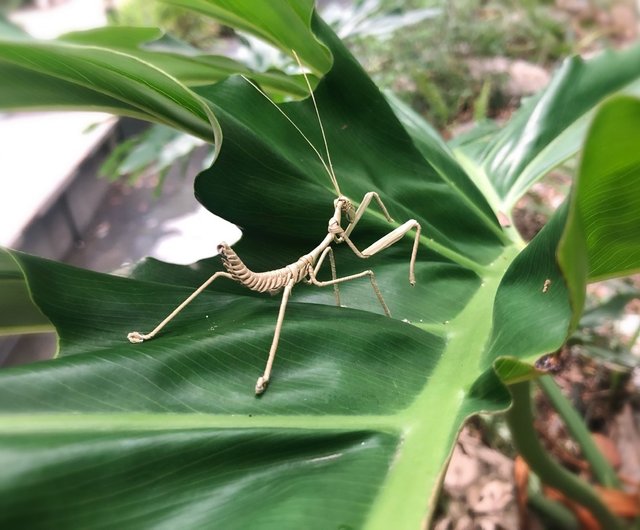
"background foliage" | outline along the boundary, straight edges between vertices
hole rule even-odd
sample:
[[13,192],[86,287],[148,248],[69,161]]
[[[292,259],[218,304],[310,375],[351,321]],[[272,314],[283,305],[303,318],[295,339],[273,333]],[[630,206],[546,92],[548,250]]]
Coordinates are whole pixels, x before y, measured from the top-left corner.
[[[603,139],[618,134],[636,137],[638,100],[625,95],[599,104],[618,90],[636,94],[640,47],[590,60],[568,59],[546,91],[529,101],[501,131],[466,136],[452,149],[425,121],[395,98],[386,99],[327,25],[312,13],[313,4],[294,2],[248,9],[244,3],[181,0],[169,3],[193,8],[266,38],[287,53],[293,46],[319,80],[315,92],[341,188],[357,202],[367,191],[378,190],[396,221],[391,225],[372,207],[353,236],[363,247],[410,217],[422,224],[416,288],[407,285],[409,238],[365,263],[375,270],[394,318],[381,317],[367,282],[347,284],[342,295],[349,307],[333,308],[331,294],[301,285],[288,311],[271,389],[259,400],[250,391],[264,363],[279,302],[222,282],[206,292],[157,339],[135,347],[125,341],[128,330],[151,327],[198,283],[221,266],[215,258],[184,268],[147,259],[126,278],[88,272],[13,251],[2,256],[5,285],[18,287],[11,300],[25,302],[25,289],[60,334],[59,359],[0,372],[1,439],[0,521],[9,527],[170,526],[194,527],[215,521],[228,528],[245,528],[259,521],[262,528],[416,528],[432,516],[443,471],[459,428],[470,415],[505,410],[511,402],[507,387],[538,375],[534,359],[561,346],[580,318],[586,280],[623,275],[638,269],[640,255],[627,229],[637,225],[638,167],[633,141],[618,143],[620,165],[611,165]],[[244,227],[244,236],[236,249],[256,271],[281,267],[316,245],[325,232],[335,194],[321,164],[300,135],[277,109],[235,72],[250,75],[276,88],[301,86],[288,72],[255,72],[239,62],[182,53],[174,43],[169,51],[150,51],[144,42],[168,42],[151,30],[113,28],[67,36],[49,44],[9,35],[0,39],[0,71],[9,75],[0,96],[4,108],[94,106],[170,125],[211,142],[213,126],[218,160],[196,180],[196,197],[212,211]],[[528,246],[499,215],[508,217],[517,199],[554,166],[574,155],[586,145],[572,197]],[[280,106],[317,146],[320,138],[314,110],[309,99]],[[339,275],[360,271],[366,265],[341,247],[337,253]],[[16,326],[41,325],[41,319],[28,314]]]

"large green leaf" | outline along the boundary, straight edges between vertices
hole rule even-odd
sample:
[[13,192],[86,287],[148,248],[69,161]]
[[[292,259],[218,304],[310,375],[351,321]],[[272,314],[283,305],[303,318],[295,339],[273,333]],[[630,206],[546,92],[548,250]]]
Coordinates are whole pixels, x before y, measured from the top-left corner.
[[122,52],[96,46],[90,46],[54,41],[39,41],[22,38],[1,37],[0,42],[0,77],[4,80],[0,85],[0,108],[12,110],[58,108],[98,110],[136,117],[172,126],[214,143],[219,148],[221,133],[218,123],[208,107],[198,96],[176,79],[151,64]]
[[314,0],[279,0],[275,2],[256,2],[252,0],[161,0],[162,2],[202,13],[230,26],[247,32],[263,39],[288,55],[295,50],[303,62],[318,74],[326,72],[331,67],[331,56],[326,46],[316,38],[310,27],[314,4]]
[[[37,41],[7,23],[0,27],[0,110],[77,109],[99,110],[143,119],[175,127],[213,143],[219,149],[222,137],[218,123],[208,107],[185,86],[209,84],[236,73],[249,75],[273,94],[304,95],[307,88],[299,76],[290,76],[278,71],[252,72],[245,66],[228,58],[206,54],[162,35],[157,28],[104,28],[68,34],[52,41]],[[313,35],[310,28],[313,2],[286,1],[258,6],[251,2],[201,1],[172,2],[187,8],[204,13],[264,38],[290,55],[294,49],[305,63],[319,73],[326,71],[331,65],[331,54]]]
[[[564,208],[524,251],[498,224],[489,205],[432,130],[415,121],[407,131],[362,69],[320,21],[315,29],[334,54],[333,67],[318,86],[316,96],[341,189],[356,202],[370,189],[379,192],[396,222],[389,224],[373,205],[352,234],[356,244],[364,247],[410,217],[423,224],[414,288],[407,283],[411,235],[364,263],[342,245],[335,249],[339,276],[373,268],[394,318],[383,317],[367,280],[345,284],[342,295],[349,308],[333,306],[332,292],[298,285],[287,312],[270,389],[259,399],[252,392],[256,377],[261,374],[273,332],[280,297],[259,296],[223,279],[215,283],[152,341],[133,346],[125,340],[127,331],[151,328],[200,282],[220,266],[216,258],[185,268],[150,260],[137,267],[129,279],[94,273],[15,253],[36,303],[55,325],[60,335],[60,359],[2,371],[0,380],[0,526],[46,528],[129,527],[324,528],[419,529],[433,513],[440,482],[458,430],[470,414],[507,408],[510,397],[492,368],[500,355],[526,360],[560,346],[573,316],[555,255],[568,211]],[[196,179],[196,194],[206,207],[243,227],[245,236],[235,248],[255,270],[279,268],[310,250],[325,236],[336,192],[315,153],[279,111],[242,78],[237,77],[199,91],[220,118],[227,139],[215,165]],[[313,108],[309,100],[280,106],[316,145],[322,145]],[[514,362],[497,367],[508,382],[528,375]]]
[[[634,98],[618,96],[606,102],[594,120],[587,137],[578,175],[576,188],[571,198],[568,223],[559,253],[559,258],[570,279],[569,285],[574,306],[580,309],[584,302],[584,292],[580,286],[587,281],[594,281],[636,273],[640,270],[640,153],[637,148],[640,125],[640,101]],[[577,324],[579,314],[575,314],[573,325]]]
[[299,76],[291,76],[277,70],[272,70],[265,72],[253,71],[244,64],[224,56],[205,53],[185,43],[169,37],[158,28],[142,27],[127,27],[111,26],[66,34],[58,39],[65,42],[91,46],[99,46],[123,52],[150,63],[166,72],[188,86],[196,86],[212,84],[234,74],[243,74],[249,76],[271,93],[282,93],[300,96],[309,95],[304,80]]
[[[584,304],[586,283],[636,273],[640,268],[640,156],[637,149],[640,127],[640,100],[624,96],[617,96],[604,103],[595,116],[586,137],[583,154],[571,197],[545,227],[540,237],[536,238],[516,259],[507,272],[496,297],[492,343],[490,350],[496,355],[510,358],[498,361],[498,371],[504,381],[514,382],[530,376],[534,370],[519,360],[532,360],[539,352],[538,348],[528,351],[534,336],[538,335],[537,347],[545,343],[550,352],[578,325]],[[524,318],[513,319],[513,314],[539,314],[534,326]],[[546,255],[547,268],[539,266],[541,255]],[[514,296],[516,290],[507,288],[512,284],[518,289],[520,296]],[[557,263],[547,258],[557,255]],[[520,325],[503,325],[506,321]],[[536,258],[526,257],[534,253]],[[526,298],[527,304],[519,303]]]
[[[395,318],[384,318],[367,281],[344,286],[343,301],[358,310],[332,307],[332,293],[300,285],[288,310],[270,390],[258,401],[251,390],[265,360],[279,299],[261,297],[222,282],[200,298],[156,340],[134,347],[125,341],[128,330],[150,327],[192,289],[183,284],[209,274],[216,260],[185,269],[152,262],[138,268],[132,280],[86,272],[17,254],[36,300],[60,331],[60,359],[3,372],[0,387],[3,460],[20,461],[1,483],[5,522],[32,526],[49,519],[55,526],[82,527],[100,512],[103,523],[131,525],[146,513],[145,524],[170,519],[175,526],[197,526],[198,521],[223,521],[226,528],[283,527],[417,528],[435,504],[440,479],[458,430],[466,417],[481,410],[500,410],[508,405],[508,393],[490,373],[481,353],[489,337],[493,297],[505,269],[516,253],[487,206],[461,172],[452,179],[426,161],[373,84],[339,42],[323,29],[335,56],[334,67],[315,92],[342,191],[358,201],[367,190],[378,190],[397,222],[389,226],[373,206],[353,235],[361,246],[412,216],[424,226],[414,289],[408,283],[409,238],[365,263],[374,270]],[[197,194],[206,206],[243,226],[246,235],[237,247],[253,268],[277,268],[309,250],[325,235],[335,193],[316,155],[286,119],[242,78],[236,78],[200,92],[218,112],[228,140],[215,166],[197,179]],[[307,101],[282,107],[315,143],[321,144],[312,104]],[[344,248],[337,249],[338,274],[360,271],[366,266]],[[25,458],[51,442],[57,447],[44,475],[30,473],[45,466],[41,458]],[[163,467],[162,489],[150,491],[148,479],[159,457]],[[51,484],[65,469],[74,474],[72,490],[54,488]],[[57,510],[64,501],[75,499],[74,509]],[[44,509],[39,514],[27,508],[35,501]],[[105,495],[112,509],[105,516]],[[24,458],[11,456],[22,447]],[[98,477],[96,488],[86,487]]]
[[0,297],[0,336],[10,334],[54,331],[51,325],[31,299],[23,274],[15,260],[6,250],[0,249],[0,293],[3,293]]
[[[10,24],[0,25],[0,76],[4,80],[0,87],[0,108],[9,110],[48,109],[54,108],[98,110],[137,117],[173,126],[195,135],[219,145],[220,132],[215,119],[185,87],[210,84],[233,74],[249,75],[264,86],[270,93],[301,96],[307,94],[303,78],[274,70],[264,72],[252,71],[246,66],[228,58],[204,53],[186,44],[166,36],[157,28],[107,27],[71,33],[52,41],[36,41]],[[223,22],[265,39],[289,55],[295,50],[305,64],[320,75],[331,67],[331,56],[326,46],[316,39],[310,27],[314,1],[282,1],[260,5],[250,1],[202,0],[165,0],[170,3],[214,17]]]
[[488,141],[484,135],[478,136],[471,142],[457,142],[456,152],[473,178],[482,187],[489,180],[495,189],[494,209],[508,214],[515,203],[534,183],[559,164],[577,153],[583,142],[591,118],[598,103],[614,92],[624,90],[638,95],[640,89],[640,44],[622,52],[605,52],[590,60],[584,60],[578,57],[567,59],[544,91],[527,101],[505,127]]

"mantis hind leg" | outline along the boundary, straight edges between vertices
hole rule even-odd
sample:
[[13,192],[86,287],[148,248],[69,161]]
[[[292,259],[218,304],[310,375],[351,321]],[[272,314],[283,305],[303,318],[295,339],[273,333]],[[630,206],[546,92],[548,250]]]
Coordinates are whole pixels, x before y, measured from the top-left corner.
[[132,343],[140,343],[151,339],[174,318],[192,301],[217,278],[220,277],[233,278],[228,272],[216,272],[210,277],[200,286],[186,299],[179,305],[163,320],[150,332],[146,334],[136,331],[128,333],[127,338]]
[[329,255],[332,280],[332,282],[334,289],[334,294],[337,306],[341,307],[341,302],[339,286],[339,282],[337,282],[337,275],[334,255],[332,247],[327,247],[321,254],[314,269],[309,274],[310,278],[307,282],[314,283],[314,280],[320,269],[327,255]]
[[279,311],[273,338],[266,366],[263,375],[259,377],[256,383],[255,390],[256,395],[262,394],[266,389],[270,379],[270,375],[276,354],[287,304],[293,287],[295,283],[295,279],[291,279],[286,285],[284,289]]

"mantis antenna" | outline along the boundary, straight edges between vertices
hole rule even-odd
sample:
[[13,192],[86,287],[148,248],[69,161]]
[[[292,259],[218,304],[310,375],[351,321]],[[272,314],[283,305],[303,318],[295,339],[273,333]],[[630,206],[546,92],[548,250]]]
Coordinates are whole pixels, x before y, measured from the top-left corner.
[[300,134],[313,150],[321,162],[325,170],[329,176],[335,190],[338,196],[342,196],[333,167],[328,146],[326,135],[312,88],[307,75],[301,62],[295,50],[291,50],[295,59],[300,68],[308,89],[318,121],[325,149],[327,159],[326,160],[310,140],[290,117],[276,104],[272,100],[265,92],[252,81],[242,74],[242,77],[252,86],[275,107]]

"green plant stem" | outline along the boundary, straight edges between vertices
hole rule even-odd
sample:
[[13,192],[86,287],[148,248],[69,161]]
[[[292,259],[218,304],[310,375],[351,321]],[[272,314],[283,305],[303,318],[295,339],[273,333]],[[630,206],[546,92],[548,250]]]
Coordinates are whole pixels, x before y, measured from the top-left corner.
[[572,512],[557,502],[553,501],[549,499],[539,492],[529,493],[529,503],[539,514],[539,516],[544,518],[545,528],[560,528],[564,530],[578,530],[578,523]]
[[562,393],[557,385],[550,376],[544,376],[537,380],[539,386],[551,402],[553,406],[563,420],[567,428],[574,439],[579,445],[584,456],[588,462],[596,480],[606,487],[613,488],[620,488],[620,483],[615,472],[596,445],[584,422],[570,402]]
[[554,461],[540,443],[535,430],[530,395],[530,382],[515,383],[509,386],[513,399],[513,403],[506,415],[516,448],[531,468],[539,477],[543,483],[560,491],[590,510],[603,527],[609,530],[622,529],[622,522],[609,511],[593,488],[588,484],[569,472]]

